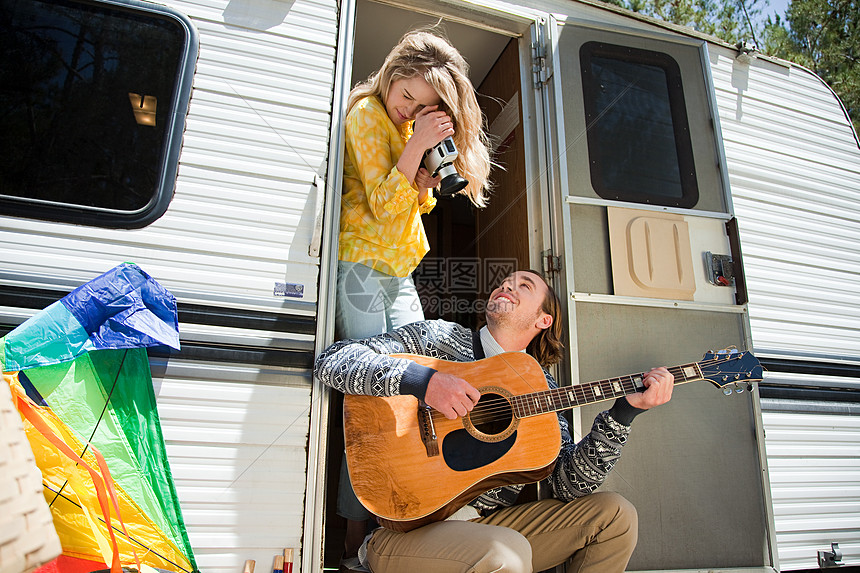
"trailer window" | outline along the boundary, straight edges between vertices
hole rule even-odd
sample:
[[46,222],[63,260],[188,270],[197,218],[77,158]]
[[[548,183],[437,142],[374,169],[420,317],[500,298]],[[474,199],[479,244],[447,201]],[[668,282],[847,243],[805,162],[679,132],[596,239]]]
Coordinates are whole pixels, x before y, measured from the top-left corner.
[[669,54],[598,42],[587,42],[580,47],[580,55],[591,182],[596,193],[602,198],[686,208],[693,207],[698,199],[698,190],[680,70],[676,61]]
[[0,63],[0,208],[3,214],[108,227],[142,227],[162,215],[172,197],[185,114],[197,50],[196,37],[188,19],[166,8],[138,2],[132,5],[68,0],[0,0],[0,44],[4,55]]

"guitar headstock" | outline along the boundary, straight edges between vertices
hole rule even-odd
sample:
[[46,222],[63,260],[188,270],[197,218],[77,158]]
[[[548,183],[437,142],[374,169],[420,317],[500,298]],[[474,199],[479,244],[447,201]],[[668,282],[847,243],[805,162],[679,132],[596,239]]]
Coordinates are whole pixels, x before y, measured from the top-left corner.
[[706,352],[701,362],[698,363],[704,379],[723,389],[724,393],[731,394],[733,385],[739,392],[744,389],[738,384],[762,381],[763,370],[757,358],[747,351],[741,352],[734,348],[717,351]]

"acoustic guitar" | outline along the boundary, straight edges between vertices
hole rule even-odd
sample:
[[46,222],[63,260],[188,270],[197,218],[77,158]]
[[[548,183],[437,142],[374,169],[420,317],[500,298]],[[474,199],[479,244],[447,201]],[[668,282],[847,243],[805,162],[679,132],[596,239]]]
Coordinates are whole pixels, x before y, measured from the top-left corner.
[[[451,421],[411,396],[378,397],[346,394],[344,401],[344,423],[346,456],[353,488],[359,500],[385,527],[397,531],[408,531],[434,521],[443,520],[482,493],[499,486],[540,481],[552,472],[562,441],[556,412],[644,391],[643,374],[635,374],[550,390],[540,365],[528,353],[510,352],[474,362],[452,362],[424,356],[404,354],[396,355],[443,372],[459,376],[480,390],[482,396],[469,415]],[[733,350],[706,353],[702,361],[669,368],[676,385],[698,380],[708,380],[729,394],[741,384],[761,380],[762,368],[752,353]]]

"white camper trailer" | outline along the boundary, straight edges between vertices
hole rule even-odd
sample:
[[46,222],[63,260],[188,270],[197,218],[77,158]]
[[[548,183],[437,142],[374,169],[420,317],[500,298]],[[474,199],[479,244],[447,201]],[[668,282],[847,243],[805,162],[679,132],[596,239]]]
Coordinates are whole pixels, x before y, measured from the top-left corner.
[[[624,493],[639,509],[641,537],[630,571],[775,571],[816,567],[817,553],[838,542],[844,564],[860,564],[860,436],[856,392],[860,388],[857,284],[860,228],[860,147],[839,100],[812,72],[591,0],[374,2],[361,0],[53,0],[2,4],[23,30],[31,18],[72,14],[77,35],[63,56],[97,60],[93,43],[102,35],[134,40],[102,78],[84,77],[80,84],[116,82],[116,99],[92,99],[99,113],[84,115],[86,98],[63,96],[70,111],[45,126],[72,136],[63,154],[23,126],[4,133],[0,190],[0,318],[6,331],[78,285],[123,261],[134,261],[171,291],[179,302],[182,352],[151,359],[168,452],[192,545],[202,573],[237,573],[247,558],[264,567],[286,547],[296,549],[295,571],[312,572],[336,566],[342,527],[329,502],[340,462],[337,398],[311,380],[312,358],[331,341],[344,104],[350,87],[373,71],[404,30],[439,21],[468,61],[497,149],[496,191],[489,208],[477,213],[457,198],[445,200],[425,220],[432,246],[428,261],[445,280],[440,292],[426,267],[416,278],[429,314],[469,322],[496,263],[546,270],[565,304],[568,358],[557,377],[575,383],[698,360],[704,351],[732,346],[753,349],[769,368],[762,386],[728,397],[706,383],[684,385],[659,413],[637,419],[633,437],[606,487]],[[575,425],[589,425],[597,406],[573,412]],[[657,283],[652,265],[675,271],[676,280]],[[0,87],[11,106],[27,99]],[[468,274],[476,279],[452,290],[450,282]]]

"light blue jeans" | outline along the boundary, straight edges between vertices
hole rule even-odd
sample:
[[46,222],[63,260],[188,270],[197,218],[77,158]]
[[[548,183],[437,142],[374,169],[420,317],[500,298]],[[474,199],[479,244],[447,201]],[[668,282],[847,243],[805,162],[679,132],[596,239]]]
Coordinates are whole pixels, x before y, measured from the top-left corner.
[[361,263],[338,261],[337,295],[335,334],[337,339],[360,339],[381,334],[416,321],[424,320],[423,309],[411,275],[407,277],[396,277],[375,270]]
[[[424,320],[423,308],[411,276],[402,278],[389,275],[375,270],[361,263],[338,261],[336,314],[335,319],[335,335],[337,339],[360,339],[381,334],[416,321]],[[370,513],[361,505],[354,492],[349,479],[345,456],[340,469],[337,506],[337,514],[347,519],[362,521],[370,518]]]

